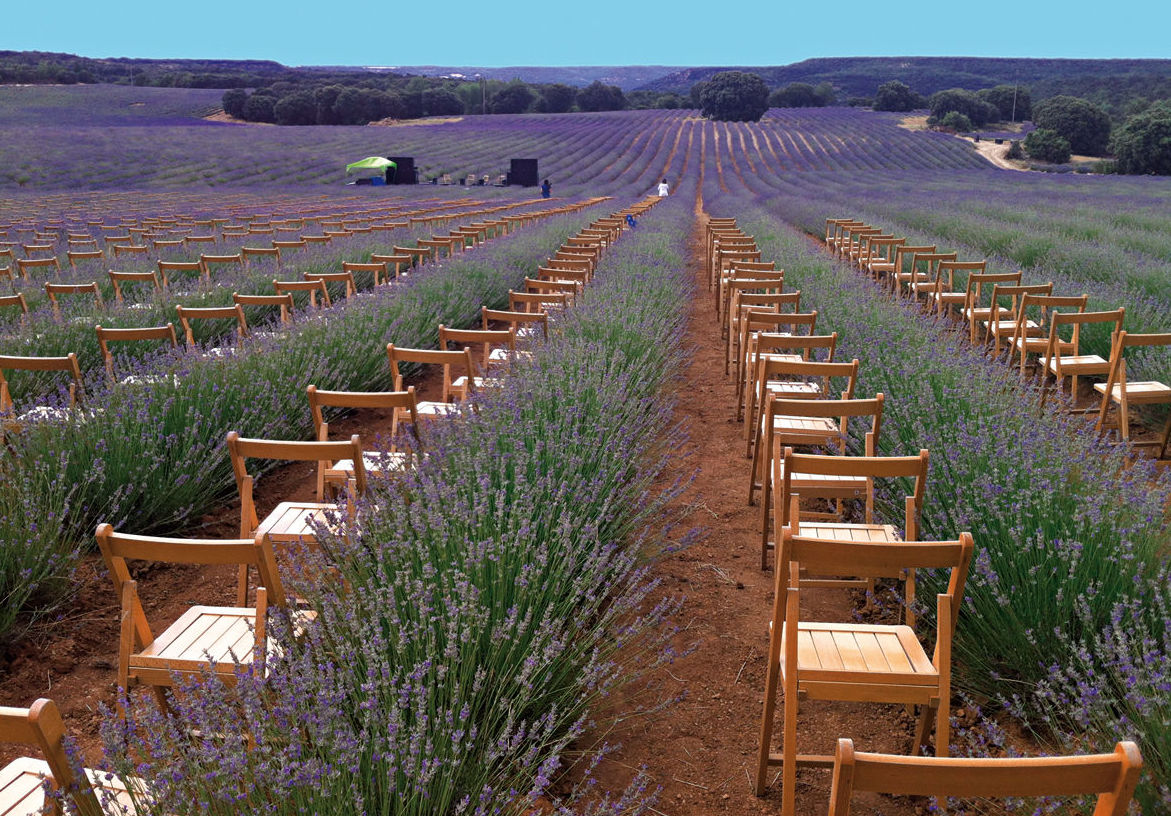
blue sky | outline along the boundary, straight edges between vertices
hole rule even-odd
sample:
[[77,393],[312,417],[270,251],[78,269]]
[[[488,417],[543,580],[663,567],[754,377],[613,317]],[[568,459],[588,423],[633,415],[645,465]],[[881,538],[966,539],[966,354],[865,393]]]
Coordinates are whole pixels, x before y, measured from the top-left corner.
[[133,0],[109,4],[65,0],[47,6],[29,2],[6,3],[0,49],[62,51],[97,57],[273,59],[289,65],[426,65],[500,66],[523,65],[779,65],[814,57],[879,55],[883,56],[1126,57],[1171,57],[1166,31],[1171,18],[1164,0],[1125,0],[1106,6],[1048,0],[1002,4],[906,0],[899,2],[748,0],[704,3],[626,0],[473,2],[466,0],[382,3],[341,0],[314,2],[259,0],[202,0],[196,4]]

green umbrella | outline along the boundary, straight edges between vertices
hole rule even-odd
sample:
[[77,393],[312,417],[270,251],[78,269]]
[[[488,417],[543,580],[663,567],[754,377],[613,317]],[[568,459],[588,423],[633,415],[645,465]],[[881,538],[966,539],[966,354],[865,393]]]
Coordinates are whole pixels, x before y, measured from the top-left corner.
[[397,167],[396,163],[386,158],[376,156],[372,156],[350,164],[346,165],[346,173],[356,170],[374,169],[375,170],[384,170],[388,167]]

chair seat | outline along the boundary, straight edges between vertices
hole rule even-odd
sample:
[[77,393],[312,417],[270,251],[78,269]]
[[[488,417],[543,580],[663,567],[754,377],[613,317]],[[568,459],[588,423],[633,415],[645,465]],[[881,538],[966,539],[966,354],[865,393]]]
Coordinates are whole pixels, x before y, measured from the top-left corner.
[[[1126,395],[1129,402],[1136,403],[1150,402],[1159,403],[1171,401],[1171,387],[1157,381],[1127,381],[1126,386]],[[1122,384],[1115,384],[1111,389],[1111,399],[1115,401],[1121,401],[1122,395]],[[1093,387],[1096,392],[1104,394],[1106,390],[1106,383],[1095,383]]]
[[[801,686],[808,689],[808,684],[827,683],[888,686],[895,685],[919,687],[925,689],[938,689],[939,675],[910,627],[904,626],[809,622],[798,623],[798,676]],[[782,649],[780,665],[782,675],[786,673],[785,657]],[[786,636],[789,625],[786,621],[782,629],[782,637]]]
[[765,386],[767,392],[785,398],[818,397],[821,393],[820,384],[814,382],[794,381],[766,381]]
[[263,520],[257,529],[257,534],[263,533],[268,535],[273,542],[312,541],[316,539],[315,525],[328,523],[327,512],[338,510],[337,505],[330,503],[308,502],[282,502]]
[[[833,497],[849,497],[863,495],[867,489],[867,481],[865,477],[800,473],[794,473],[790,479],[795,493],[808,496]],[[769,469],[774,483],[783,478],[783,464],[779,463],[775,469]],[[813,533],[806,533],[807,525],[803,521],[801,525],[802,535],[813,536]]]
[[945,292],[930,291],[928,294],[928,299],[938,302],[949,303],[963,303],[966,299],[966,293],[962,292],[943,291]]
[[[4,816],[41,816],[46,805],[43,780],[52,774],[47,761],[28,757],[18,757],[0,770],[0,807]],[[119,779],[111,778],[109,774],[86,768],[84,771],[90,784],[95,790],[105,812],[109,814],[133,814],[137,813],[130,795]]]
[[976,307],[974,308],[966,308],[961,311],[961,315],[965,321],[978,320],[986,324],[991,313],[991,307]]
[[[992,331],[995,326],[995,330],[1002,334],[1014,331],[1018,324],[1016,320],[1001,320],[997,321],[983,320],[980,324]],[[1025,324],[1025,329],[1027,333],[1034,335],[1039,328],[1038,324],[1032,320],[1027,320]]]
[[[490,378],[478,377],[474,377],[471,382],[475,388],[480,389],[499,386],[502,384],[502,380],[494,377]],[[462,395],[466,395],[468,379],[466,376],[461,376],[452,382],[451,388]]]
[[801,521],[799,527],[801,536],[809,538],[870,543],[893,543],[902,541],[893,525],[867,524],[830,523]]
[[1063,374],[1069,375],[1085,373],[1108,373],[1108,361],[1097,355],[1071,355],[1060,357],[1060,361],[1056,356],[1049,360],[1047,368],[1050,373],[1056,374],[1059,361]]
[[[416,404],[416,408],[417,412],[420,417],[433,418],[445,417],[454,413],[458,412],[459,408],[456,403],[437,401],[423,401]],[[399,419],[409,419],[409,412],[405,410]]]
[[[364,452],[362,457],[365,469],[368,475],[374,475],[407,471],[411,465],[411,454],[404,452]],[[329,468],[324,471],[324,478],[332,482],[345,481],[354,474],[354,463],[352,459],[343,459],[337,461]]]
[[236,664],[252,663],[256,609],[247,607],[228,607],[194,606],[188,610],[143,650],[130,656],[130,669],[143,668],[168,671],[175,670],[197,670],[211,660],[220,672],[232,672]]
[[488,357],[489,363],[505,363],[512,360],[527,359],[533,356],[531,352],[516,350],[518,351],[510,351],[504,348],[492,349]]
[[[791,436],[811,436],[819,438],[836,438],[841,434],[837,421],[831,418],[778,415],[773,417],[772,430],[776,433],[786,437]],[[767,422],[767,416],[762,416],[762,430]]]

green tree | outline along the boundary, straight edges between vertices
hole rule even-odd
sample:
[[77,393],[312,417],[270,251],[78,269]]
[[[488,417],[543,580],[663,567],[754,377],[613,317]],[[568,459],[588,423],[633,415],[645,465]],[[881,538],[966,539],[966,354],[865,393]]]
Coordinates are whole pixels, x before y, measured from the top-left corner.
[[737,71],[728,71],[715,74],[706,84],[701,94],[701,113],[706,117],[721,121],[759,121],[767,110],[769,93],[767,85],[759,75]]
[[342,86],[336,85],[328,85],[315,88],[314,97],[316,105],[316,123],[320,125],[329,125],[338,124],[339,122],[334,106],[339,95],[344,90]]
[[1070,96],[1055,96],[1034,105],[1033,120],[1038,128],[1055,131],[1066,139],[1074,153],[1086,155],[1102,155],[1109,145],[1111,123],[1108,115],[1102,108],[1086,100]]
[[776,89],[768,98],[768,104],[772,107],[790,108],[819,107],[824,105],[823,101],[817,96],[815,89],[811,84],[800,82],[793,82],[783,88]]
[[515,82],[509,84],[494,96],[491,101],[491,112],[497,114],[517,114],[526,112],[534,100],[534,94],[527,84],[520,82]]
[[702,108],[702,95],[708,84],[708,81],[700,81],[691,86],[689,93],[690,107],[697,110]]
[[981,99],[993,105],[999,110],[999,121],[1024,121],[1032,118],[1032,107],[1031,98],[1028,88],[1011,85],[1000,85],[995,87],[979,90],[976,95]]
[[930,111],[929,124],[939,124],[948,113],[955,111],[965,115],[975,127],[980,127],[999,118],[999,110],[991,104],[982,100],[973,92],[956,88],[937,92],[930,97]]
[[559,83],[544,86],[541,90],[539,104],[543,112],[554,113],[561,113],[568,112],[573,106],[577,93],[573,87]]
[[618,86],[606,85],[598,80],[577,92],[577,105],[583,111],[597,111],[622,110],[626,108],[627,102],[624,94]]
[[957,111],[949,111],[942,119],[939,124],[943,128],[954,130],[958,133],[965,133],[969,132],[973,129],[973,125],[970,119],[965,115]]
[[433,116],[457,115],[464,113],[464,104],[460,97],[454,92],[445,88],[432,88],[422,92],[421,98],[424,115]]
[[270,123],[275,122],[275,98],[266,94],[254,93],[246,100],[240,116],[247,121]]
[[913,110],[922,105],[922,97],[901,81],[893,80],[878,86],[874,102],[874,109],[880,111],[904,112]]
[[1069,141],[1055,131],[1040,128],[1029,133],[1025,140],[1024,149],[1030,157],[1038,160],[1062,165],[1070,160],[1071,150]]
[[1130,118],[1119,128],[1114,137],[1112,147],[1116,156],[1118,172],[1128,174],[1144,174],[1171,175],[1171,102],[1163,101],[1150,106],[1146,111]]
[[242,89],[234,88],[224,92],[222,99],[222,105],[225,112],[230,116],[238,118],[242,117],[243,109],[248,97],[247,92]]
[[277,101],[274,107],[274,117],[277,124],[282,125],[316,125],[317,106],[313,93],[307,90],[301,90],[283,97]]
[[814,86],[814,92],[815,96],[819,101],[819,106],[831,106],[837,101],[837,92],[832,83],[828,81],[823,81]]

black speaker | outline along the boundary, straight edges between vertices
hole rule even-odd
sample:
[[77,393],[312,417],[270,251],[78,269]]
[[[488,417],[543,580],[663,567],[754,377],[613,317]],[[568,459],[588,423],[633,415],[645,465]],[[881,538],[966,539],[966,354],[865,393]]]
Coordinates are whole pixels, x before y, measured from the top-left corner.
[[387,178],[386,180],[388,184],[417,184],[418,180],[413,157],[401,157],[389,156],[388,159],[396,163],[397,168],[387,168]]
[[528,187],[534,187],[540,185],[537,159],[511,159],[509,178],[510,184]]

